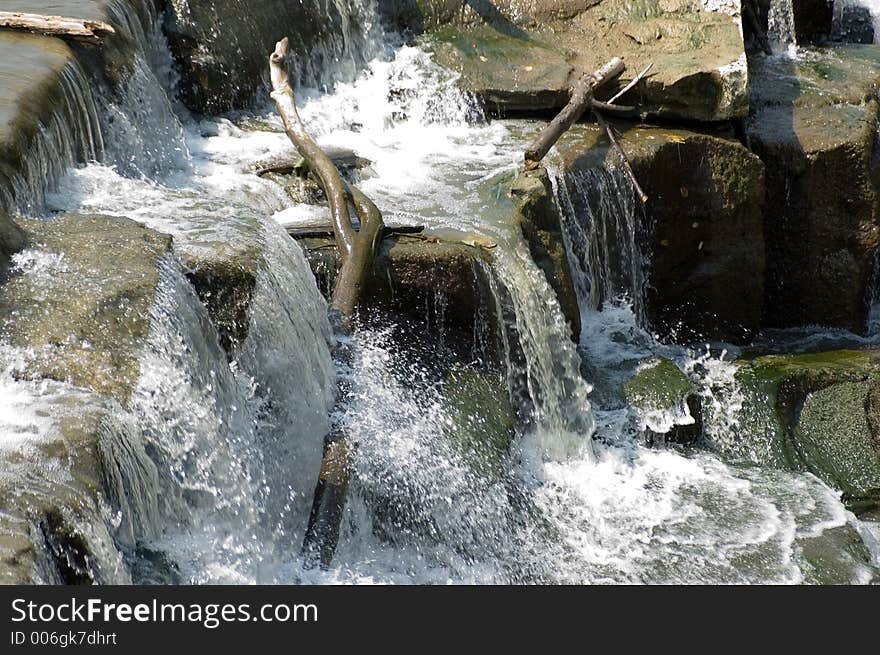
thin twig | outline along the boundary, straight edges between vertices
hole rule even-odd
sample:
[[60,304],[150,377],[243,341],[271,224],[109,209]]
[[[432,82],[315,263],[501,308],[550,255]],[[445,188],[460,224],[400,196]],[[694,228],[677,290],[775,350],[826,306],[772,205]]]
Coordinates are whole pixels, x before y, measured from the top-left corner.
[[653,63],[649,63],[630,83],[609,100],[607,102],[608,104],[612,104],[618,99],[638,84],[650,70],[653,67]]
[[617,151],[621,159],[625,169],[633,184],[636,191],[643,203],[647,203],[648,197],[643,191],[636,178],[626,155],[616,138],[611,127],[600,113],[594,109],[594,114],[598,122],[605,130],[610,141]]

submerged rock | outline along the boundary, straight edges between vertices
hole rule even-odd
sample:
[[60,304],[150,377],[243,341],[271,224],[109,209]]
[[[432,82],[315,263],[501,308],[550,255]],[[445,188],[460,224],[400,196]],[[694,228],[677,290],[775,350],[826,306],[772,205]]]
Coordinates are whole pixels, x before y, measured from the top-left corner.
[[748,122],[748,137],[754,151],[766,165],[766,206],[764,231],[767,244],[767,269],[764,323],[775,328],[814,324],[844,328],[859,334],[865,330],[880,232],[880,170],[877,166],[878,103],[874,99],[880,76],[880,48],[837,48],[820,54],[811,53],[798,60],[760,60],[752,63],[754,116]]
[[[642,255],[638,258],[646,268],[645,311],[649,325],[663,337],[682,342],[701,340],[746,341],[760,328],[765,267],[763,234],[764,172],[761,161],[725,132],[702,133],[689,130],[621,125],[620,142],[648,199],[643,212],[633,213],[639,224],[634,226],[635,234],[605,233],[602,247],[609,251],[621,247],[621,243],[634,240]],[[599,168],[619,166],[619,158],[600,129],[591,125],[573,127],[557,144],[576,220],[599,211],[593,209],[604,201],[602,197],[584,197],[585,191],[577,185],[578,176]],[[616,192],[635,194],[627,180],[619,190],[594,189],[588,193]],[[619,253],[608,252],[604,258],[613,262],[623,259]]]
[[732,4],[680,0],[672,3],[650,0],[634,3],[623,0],[584,0],[580,2],[525,0],[497,4],[470,4],[463,10],[444,2],[418,3],[421,19],[416,12],[399,12],[396,19],[415,30],[427,30],[426,44],[434,50],[437,62],[461,73],[461,86],[481,98],[487,107],[499,113],[558,109],[567,102],[569,88],[581,71],[593,71],[614,56],[623,58],[630,77],[653,61],[655,75],[643,86],[639,105],[660,116],[705,121],[720,121],[748,114],[748,99],[746,61],[737,8]]

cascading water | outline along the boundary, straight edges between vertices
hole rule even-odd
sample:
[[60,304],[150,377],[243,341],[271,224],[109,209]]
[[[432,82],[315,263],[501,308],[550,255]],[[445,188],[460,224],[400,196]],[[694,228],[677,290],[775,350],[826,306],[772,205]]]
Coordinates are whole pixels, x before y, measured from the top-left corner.
[[[301,251],[271,220],[290,223],[323,210],[290,203],[279,187],[248,172],[253,161],[291,150],[273,114],[194,121],[164,95],[166,52],[149,28],[126,91],[98,101],[99,112],[115,119],[102,131],[108,149],[103,161],[69,172],[44,202],[51,211],[81,211],[130,217],[175,237],[175,256],[163,261],[151,330],[131,408],[113,407],[110,500],[121,516],[99,507],[82,530],[102,544],[103,580],[179,580],[199,582],[798,582],[824,579],[807,554],[855,522],[835,493],[810,475],[729,466],[715,456],[644,448],[619,389],[641,358],[661,353],[686,366],[695,353],[660,344],[644,330],[639,307],[644,277],[635,212],[615,172],[556,183],[571,253],[588,244],[578,286],[584,329],[579,353],[548,283],[510,220],[513,205],[504,193],[535,124],[485,121],[469,98],[456,90],[454,77],[418,48],[400,47],[351,83],[337,84],[331,92],[297,91],[304,121],[323,146],[346,146],[370,161],[373,174],[360,183],[392,223],[416,223],[454,234],[476,234],[492,243],[492,310],[513,326],[505,334],[505,375],[452,358],[441,344],[405,346],[393,338],[400,326],[365,327],[353,338],[352,396],[341,417],[358,448],[339,548],[330,571],[303,571],[298,554],[335,384],[325,310]],[[242,252],[261,252],[244,338],[226,353],[185,273],[213,249],[243,246]],[[56,392],[2,377],[1,421],[14,426],[15,448],[47,429],[43,416],[17,416],[22,399]],[[877,572],[844,552],[839,580],[866,582]],[[512,418],[509,401],[524,389],[531,401],[527,421]],[[596,388],[592,394],[580,372],[582,359]],[[704,362],[707,379],[716,368]]]
[[563,230],[580,306],[592,311],[600,310],[604,302],[627,298],[640,324],[644,324],[644,293],[647,258],[640,245],[644,240],[644,210],[642,204],[638,202],[630,181],[619,167],[603,167],[572,173],[564,180],[558,171],[553,171],[552,180],[556,201],[567,221]]

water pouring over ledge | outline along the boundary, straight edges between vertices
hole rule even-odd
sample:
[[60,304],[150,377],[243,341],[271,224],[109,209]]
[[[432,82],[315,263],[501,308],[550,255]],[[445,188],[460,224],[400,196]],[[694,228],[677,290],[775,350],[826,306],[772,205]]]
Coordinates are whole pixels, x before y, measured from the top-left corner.
[[[151,379],[143,381],[141,426],[164,427],[170,411],[187,447],[185,453],[159,453],[185,505],[204,512],[203,530],[162,516],[154,537],[143,529],[138,561],[157,551],[174,562],[182,581],[501,582],[799,582],[818,578],[805,559],[806,544],[851,522],[835,494],[812,476],[729,467],[714,456],[648,450],[639,445],[626,408],[601,407],[593,414],[567,327],[544,276],[534,264],[518,232],[505,222],[511,208],[501,190],[517,167],[530,125],[474,120],[474,108],[454,90],[450,73],[434,66],[422,50],[404,47],[377,61],[355,82],[312,94],[303,111],[322,143],[344,142],[372,161],[376,175],[363,183],[387,213],[440,228],[481,233],[497,242],[493,302],[510,304],[524,356],[526,386],[537,401],[535,429],[518,434],[512,454],[493,467],[478,466],[453,441],[470,420],[493,420],[495,415],[460,417],[452,389],[438,384],[423,352],[400,357],[400,346],[380,333],[358,341],[354,376],[358,383],[349,413],[352,429],[360,433],[357,473],[336,565],[329,572],[301,572],[295,531],[302,526],[301,496],[278,494],[291,470],[267,454],[265,440],[289,444],[284,432],[310,411],[319,423],[321,389],[329,386],[320,306],[299,250],[282,245],[268,263],[257,286],[266,299],[265,318],[255,318],[250,338],[227,372],[209,326],[204,337],[183,337],[184,353],[158,352],[149,364]],[[191,121],[184,115],[182,128],[190,158],[185,168],[162,168],[160,176],[128,177],[99,164],[71,172],[50,200],[52,208],[128,215],[178,237],[179,254],[204,247],[202,239],[220,226],[234,239],[246,231],[241,215],[256,214],[268,244],[287,243],[260,217],[274,210],[282,221],[299,212],[272,186],[240,170],[242,163],[283,147],[282,135],[244,130],[226,120]],[[582,343],[607,358],[609,369],[623,353],[660,348],[629,314],[609,300],[600,313],[595,302],[581,304],[589,325]],[[175,345],[188,324],[205,323],[204,311],[171,261],[169,286],[154,324],[157,344]],[[200,402],[243,415],[252,428],[189,428],[213,412],[196,407],[168,408],[156,400],[163,386],[188,379]],[[275,395],[259,396],[258,388],[318,388],[311,411]],[[230,457],[242,474],[229,496],[226,478],[215,478],[217,456]],[[873,575],[867,564],[843,563],[852,580],[867,581]],[[274,381],[265,368],[296,353],[307,359],[293,366],[281,366]],[[189,351],[205,349],[213,354],[201,362],[187,361]],[[589,448],[594,423],[603,442]],[[216,494],[218,513],[202,500]],[[172,446],[159,435],[147,443]],[[208,370],[218,374],[222,382],[207,381]]]

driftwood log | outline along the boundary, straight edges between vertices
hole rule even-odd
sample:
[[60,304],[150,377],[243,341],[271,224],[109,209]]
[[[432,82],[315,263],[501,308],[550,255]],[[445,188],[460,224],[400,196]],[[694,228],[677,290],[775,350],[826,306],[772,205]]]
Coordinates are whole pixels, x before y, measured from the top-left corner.
[[[332,230],[341,262],[330,298],[329,318],[338,342],[333,355],[343,367],[350,363],[351,354],[345,338],[353,329],[357,305],[371,270],[376,250],[383,233],[384,224],[381,213],[374,203],[356,187],[345,182],[335,164],[308,134],[298,114],[288,76],[288,38],[283,38],[269,57],[273,97],[284,124],[286,133],[309,167],[317,176],[327,198],[330,210]],[[322,464],[303,545],[304,566],[329,566],[336,548],[349,477],[351,447],[345,430],[337,424],[325,440]],[[337,403],[344,402],[350,389],[350,380],[345,374],[338,376]],[[359,229],[354,228],[351,212],[352,207],[359,220]]]
[[106,22],[84,19],[16,12],[0,12],[0,29],[18,30],[32,33],[71,39],[91,43],[98,43],[105,37],[115,34],[115,29]]
[[625,69],[623,61],[618,58],[614,58],[593,73],[582,75],[572,89],[570,101],[538,135],[525,152],[525,166],[528,171],[537,167],[541,161],[564,132],[574,124],[592,104],[594,91],[598,88],[621,75]]

